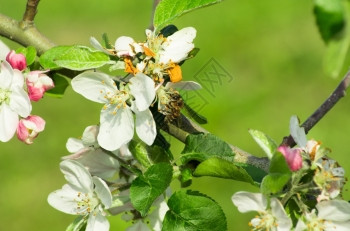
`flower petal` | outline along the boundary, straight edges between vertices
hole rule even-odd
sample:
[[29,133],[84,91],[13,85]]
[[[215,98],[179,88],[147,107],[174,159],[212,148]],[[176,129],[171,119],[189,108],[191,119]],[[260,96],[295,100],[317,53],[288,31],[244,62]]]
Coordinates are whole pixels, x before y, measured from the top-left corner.
[[0,141],[5,142],[9,141],[13,136],[15,133],[19,122],[18,115],[18,114],[11,110],[7,104],[3,103],[4,104],[0,105]]
[[260,193],[253,193],[241,191],[236,193],[232,196],[232,200],[235,206],[237,207],[239,211],[243,213],[251,211],[265,211],[265,210],[267,206],[267,201],[265,197]]
[[136,106],[139,111],[143,111],[147,109],[151,104],[153,101],[155,97],[155,86],[154,82],[151,78],[146,75],[142,73],[137,73],[135,76],[130,79],[130,90],[131,94],[135,97],[135,100]]
[[110,226],[109,222],[106,217],[105,217],[99,212],[95,213],[91,213],[88,220],[86,230],[84,231],[108,231]]
[[93,188],[93,184],[91,176],[87,169],[77,161],[71,160],[68,159],[61,162],[60,165],[61,172],[64,174],[65,178],[74,189],[80,192],[87,193],[92,192]]
[[110,208],[112,204],[112,196],[110,191],[107,185],[103,180],[98,177],[94,176],[93,179],[94,185],[95,183],[95,188],[94,190],[104,206],[105,206],[106,209]]
[[287,231],[291,230],[292,226],[292,222],[290,218],[287,215],[280,201],[275,198],[271,198],[270,204],[272,211],[273,216],[275,217],[277,221],[278,229],[280,231],[284,230]]
[[350,229],[350,221],[339,222],[335,221],[337,222],[331,221],[332,222],[326,221],[324,222],[325,230],[328,231],[349,231]]
[[75,138],[69,138],[67,141],[66,146],[67,150],[71,153],[73,153],[77,152],[85,147],[82,142],[82,140]]
[[88,71],[81,74],[75,77],[71,82],[73,90],[82,95],[86,98],[92,101],[100,103],[107,103],[108,101],[104,96],[109,92],[114,93],[117,89],[114,82],[109,75],[103,73],[97,72]]
[[171,62],[179,63],[181,61],[187,58],[189,52],[194,48],[193,39],[195,38],[196,34],[196,30],[192,27],[188,27],[180,30],[176,32],[172,35],[168,37],[167,36],[167,41],[162,45],[164,49],[164,51],[160,51],[159,54],[159,62],[165,64]]
[[152,145],[155,139],[157,133],[156,129],[156,125],[151,112],[148,108],[147,110],[140,112],[136,112],[136,130],[137,134],[141,140],[145,142],[148,145]]
[[0,88],[5,89],[9,89],[12,83],[13,79],[13,75],[14,75],[13,71],[14,71],[10,65],[7,61],[2,61],[2,63],[0,59],[1,64],[0,67]]
[[183,81],[179,82],[175,82],[177,83],[169,82],[167,83],[165,87],[166,89],[173,88],[180,90],[198,90],[202,88],[202,87],[199,83],[192,81]]
[[299,219],[295,228],[295,231],[302,231],[307,230],[307,225],[303,222],[305,221],[303,221],[300,219]]
[[78,194],[78,192],[69,185],[65,184],[62,188],[62,189],[57,190],[49,194],[48,198],[48,202],[51,206],[60,211],[69,214],[76,215],[80,212],[81,212],[78,208],[76,198]]
[[298,116],[292,116],[290,120],[290,131],[291,135],[296,143],[301,147],[303,148],[306,147],[307,141],[307,140],[304,128],[299,126],[299,121],[297,117]]
[[3,60],[5,60],[7,55],[10,51],[9,47],[0,40],[0,61]]
[[118,38],[115,43],[115,48],[118,57],[125,56],[134,56],[135,54],[133,51],[132,46],[135,42],[133,38],[126,36],[122,36]]
[[30,100],[26,92],[21,87],[17,87],[12,89],[12,93],[11,93],[9,105],[11,109],[20,115],[20,116],[25,118],[29,116],[32,109],[32,104],[31,106]]
[[339,221],[341,222],[350,220],[350,205],[347,201],[341,200],[332,200],[328,201],[322,201],[317,204],[316,207],[318,211],[318,217],[322,219],[333,221]]
[[86,127],[84,131],[82,136],[82,140],[85,145],[95,145],[97,141],[97,137],[99,128],[97,125],[94,125]]
[[133,115],[130,109],[127,107],[118,109],[116,113],[113,112],[114,108],[109,108],[101,110],[100,121],[100,128],[99,133],[97,139],[100,146],[107,150],[113,151],[120,148],[124,144],[128,143],[132,139],[134,132],[134,120]]
[[151,231],[149,227],[144,223],[143,224],[142,220],[138,220],[136,223],[126,229],[126,231]]
[[96,49],[103,52],[104,53],[108,55],[112,55],[112,53],[108,52],[99,42],[95,37],[90,37],[90,44]]
[[107,179],[115,175],[116,172],[119,171],[119,163],[117,160],[105,153],[105,151],[100,148],[97,149],[88,151],[87,151],[83,153],[79,156],[75,160],[85,166],[92,175],[97,176],[103,179]]

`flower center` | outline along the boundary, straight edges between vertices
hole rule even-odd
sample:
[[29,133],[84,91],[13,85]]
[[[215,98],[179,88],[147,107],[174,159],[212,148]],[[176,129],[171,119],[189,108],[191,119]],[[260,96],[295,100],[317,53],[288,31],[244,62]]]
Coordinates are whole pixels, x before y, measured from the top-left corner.
[[79,192],[78,191],[77,196],[75,199],[76,204],[76,210],[78,215],[81,214],[86,214],[91,212],[95,209],[98,204],[98,199],[93,195],[89,193],[85,193]]
[[278,225],[275,218],[271,213],[265,212],[259,212],[259,215],[252,219],[250,223],[249,224],[252,228],[252,230],[256,231],[271,230],[269,231],[277,230],[277,227]]
[[327,229],[325,229],[324,220],[322,219],[314,219],[312,220],[307,224],[308,230],[313,231],[323,231]]
[[3,103],[9,104],[10,99],[11,91],[7,89],[4,89],[0,88],[0,106]]
[[[127,91],[123,90],[118,91],[114,92],[107,92],[104,94],[104,98],[108,100],[108,103],[104,105],[103,109],[105,110],[111,107],[115,107],[114,108],[111,113],[114,115],[117,114],[118,109],[123,108],[125,109],[127,107],[127,103],[126,102],[130,97],[129,93]],[[103,93],[102,91],[101,93]]]

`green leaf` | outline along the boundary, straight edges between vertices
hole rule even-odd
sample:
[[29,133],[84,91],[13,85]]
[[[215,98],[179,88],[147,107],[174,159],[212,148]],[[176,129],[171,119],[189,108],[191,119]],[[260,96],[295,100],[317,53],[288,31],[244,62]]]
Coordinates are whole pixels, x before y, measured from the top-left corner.
[[27,46],[29,47],[24,48],[26,47],[21,47],[16,50],[16,53],[22,53],[26,58],[26,62],[27,66],[28,66],[34,63],[35,59],[37,55],[37,51],[36,51],[35,47],[31,46]]
[[223,0],[162,0],[158,5],[156,9],[153,21],[154,23],[155,28],[159,28],[164,25],[167,24],[174,19],[184,14],[193,10],[221,2]]
[[249,132],[253,138],[257,143],[263,150],[267,155],[268,158],[271,159],[277,148],[277,145],[275,141],[267,135],[260,131],[251,129],[250,128]]
[[87,222],[87,216],[81,216],[77,217],[67,228],[66,231],[81,231],[85,230],[85,229]]
[[281,153],[277,152],[273,155],[273,156],[270,163],[269,173],[282,173],[291,174],[291,172],[286,161],[284,156]]
[[235,180],[240,181],[247,182],[253,184],[254,184],[254,182],[252,178],[247,172],[245,169],[239,166],[234,165],[233,163],[223,159],[215,157],[213,157],[206,160],[199,164],[193,174],[195,176],[209,176]]
[[141,214],[141,216],[146,216],[154,200],[164,192],[171,182],[173,170],[171,165],[166,163],[160,163],[151,166],[143,175],[137,177],[132,183],[130,190],[130,198],[134,208],[138,210]]
[[180,174],[179,179],[181,183],[181,187],[187,187],[191,185],[192,183],[192,170],[189,168],[185,168],[181,169],[181,176]]
[[101,67],[106,64],[109,63],[110,60],[108,55],[102,52],[98,51],[94,51],[89,48],[90,47],[80,46],[72,46],[72,47],[60,55],[54,58],[54,62],[59,66],[65,68],[73,70],[81,71],[84,70],[97,68]]
[[187,137],[185,143],[185,147],[182,153],[181,159],[184,164],[191,160],[203,161],[211,157],[219,157],[233,162],[234,153],[229,145],[225,142],[219,138],[214,135],[210,134],[192,134]]
[[345,25],[345,12],[343,3],[343,0],[315,0],[314,12],[316,19],[317,25],[323,40],[327,43],[333,38],[340,32],[342,31]]
[[203,116],[199,114],[188,105],[189,104],[184,103],[184,107],[183,108],[188,116],[195,120],[197,123],[202,124],[206,124],[208,123],[207,119]]
[[93,51],[88,47],[75,45],[73,46],[57,46],[45,52],[40,58],[39,62],[44,68],[54,70],[54,69],[65,68],[80,71],[90,69],[98,68],[110,62],[109,56],[99,51]]
[[170,152],[170,150],[166,150],[160,146],[156,145],[149,146],[144,143],[141,141],[132,140],[129,144],[129,148],[134,157],[140,164],[146,168],[150,167],[152,164],[164,162],[169,163],[172,156]]
[[56,73],[52,75],[49,76],[52,78],[55,85],[55,87],[45,92],[45,94],[51,96],[51,97],[62,98],[64,94],[66,89],[69,85],[69,83],[67,79],[62,75]]
[[324,58],[323,63],[324,72],[329,76],[333,78],[335,78],[339,76],[341,72],[344,65],[349,48],[350,40],[350,35],[349,33],[345,34],[342,38],[330,40],[327,46],[326,51]]
[[264,177],[264,178],[261,184],[261,192],[266,195],[273,194],[280,192],[289,180],[291,176],[291,174],[284,174],[276,173],[272,173]]
[[227,223],[225,215],[220,207],[214,200],[207,196],[198,192],[187,190],[189,191],[180,191],[173,194],[168,201],[168,205],[169,209],[166,214],[164,218],[162,230],[163,231],[223,231],[227,230]]
[[276,193],[282,190],[286,183],[288,183],[289,179],[290,179],[292,174],[286,162],[285,158],[281,153],[277,152],[273,155],[273,156],[270,163],[269,174],[263,178],[261,185],[261,192],[266,195],[270,194],[271,193]]
[[266,172],[260,168],[257,167],[253,165],[244,163],[234,163],[235,165],[240,167],[244,169],[250,176],[253,180],[255,184],[255,185],[259,185],[262,181],[263,179],[267,174],[267,172]]
[[190,59],[188,58],[193,58],[197,55],[200,50],[200,48],[196,48],[192,49],[189,53],[187,58]]
[[111,46],[110,41],[108,37],[107,33],[103,33],[102,38],[104,42],[104,44],[107,49],[112,49],[112,44]]
[[153,145],[151,146],[147,146],[148,154],[149,152],[149,157],[152,162],[152,163],[156,163],[165,162],[169,163],[173,158],[171,151],[169,149],[165,149],[162,147],[157,145]]
[[149,159],[147,150],[146,145],[145,146],[142,142],[138,142],[134,140],[133,140],[129,143],[129,147],[130,151],[136,160],[143,166],[147,168],[149,168],[152,164],[151,160]]
[[49,69],[51,70],[60,69],[60,66],[59,66],[54,62],[56,58],[68,51],[70,48],[71,50],[71,46],[57,46],[48,50],[43,54],[40,57],[39,62],[44,69]]

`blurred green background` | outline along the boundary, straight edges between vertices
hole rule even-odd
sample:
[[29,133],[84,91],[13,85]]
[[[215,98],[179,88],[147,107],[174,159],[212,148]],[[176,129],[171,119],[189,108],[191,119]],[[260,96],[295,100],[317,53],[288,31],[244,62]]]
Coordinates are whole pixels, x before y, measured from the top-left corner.
[[[279,142],[289,133],[288,129],[290,116],[296,114],[304,121],[328,96],[341,79],[332,79],[324,75],[322,64],[325,47],[318,33],[312,11],[313,1],[289,0],[280,1],[274,0],[255,1],[257,0],[228,1],[185,15],[173,23],[179,28],[192,26],[197,29],[196,47],[201,49],[196,58],[184,63],[183,70],[185,80],[191,80],[212,57],[234,78],[230,81],[223,79],[211,91],[201,90],[199,96],[207,102],[201,111],[210,121],[204,128],[221,137],[226,141],[257,155],[264,155],[247,132],[250,127],[265,132]],[[75,217],[64,214],[50,207],[46,201],[47,195],[62,186],[65,182],[58,166],[61,156],[68,154],[65,148],[66,140],[70,137],[79,137],[86,126],[98,123],[101,105],[89,102],[69,88],[63,100],[47,97],[37,103],[33,103],[33,113],[42,116],[47,123],[45,132],[39,136],[33,145],[29,146],[21,143],[14,138],[10,143],[0,143],[0,230],[9,231],[63,231]],[[94,1],[72,0],[61,0],[57,1],[41,1],[35,22],[38,28],[57,44],[80,44],[89,45],[89,36],[99,37],[106,31],[113,42],[120,35],[128,35],[141,42],[145,39],[144,30],[149,26],[152,4],[151,0],[104,0]],[[350,110],[350,98],[344,98],[307,136],[322,141],[323,145],[332,148],[332,156],[342,164],[346,171],[350,173],[350,165],[346,163],[349,154]],[[222,206],[229,222],[229,230],[249,230],[247,224],[254,214],[240,214],[232,204],[231,197],[238,190],[258,190],[247,184],[233,181],[210,178],[197,178],[191,187],[212,197]],[[25,8],[26,0],[0,0],[0,12],[16,19],[21,18]],[[126,225],[113,218],[111,222],[111,230],[124,230]],[[181,152],[182,145],[172,138],[174,154]],[[349,200],[350,193],[344,192],[345,199]],[[179,188],[179,182],[174,182],[174,189]],[[19,46],[14,43],[8,43],[13,48]]]

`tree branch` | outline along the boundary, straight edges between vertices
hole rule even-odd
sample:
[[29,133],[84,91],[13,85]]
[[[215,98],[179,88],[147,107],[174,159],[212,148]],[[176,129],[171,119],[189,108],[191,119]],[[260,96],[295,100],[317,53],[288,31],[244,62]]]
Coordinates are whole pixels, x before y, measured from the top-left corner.
[[25,12],[22,20],[26,22],[33,22],[36,14],[37,12],[37,8],[40,0],[28,0],[27,3]]
[[43,53],[47,50],[56,45],[38,31],[31,21],[24,21],[20,22],[2,14],[0,14],[0,35],[5,37],[20,44],[24,46],[28,46],[30,45],[35,47],[39,55]]
[[[172,124],[168,124],[162,129],[182,142],[185,142],[186,138],[189,134],[204,133],[209,133],[209,132],[183,115],[181,115],[176,122]],[[267,172],[269,168],[269,161],[267,157],[260,158],[252,155],[242,150],[235,146],[230,144],[231,148],[235,154],[234,161],[238,163],[244,163],[252,165]]]
[[[349,87],[350,83],[350,71],[348,71],[348,72],[340,83],[337,87],[333,92],[316,111],[300,126],[304,127],[306,135],[324,116],[325,116],[328,111],[333,108],[333,107],[340,99],[346,95],[346,89]],[[285,137],[284,138],[281,145],[287,145],[291,147],[295,146],[295,142],[291,136],[290,134],[289,136]]]

